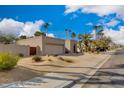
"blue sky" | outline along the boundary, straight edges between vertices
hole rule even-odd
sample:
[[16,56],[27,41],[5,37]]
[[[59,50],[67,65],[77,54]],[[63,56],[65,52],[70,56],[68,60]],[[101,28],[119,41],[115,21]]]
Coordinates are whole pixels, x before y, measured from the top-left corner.
[[[77,33],[82,33],[86,32],[84,33],[90,32],[92,31],[92,27],[90,26],[86,26],[87,23],[92,22],[94,23],[99,20],[99,17],[94,14],[85,14],[77,13],[77,15],[71,14],[66,15],[64,14],[65,8],[65,6],[0,6],[0,14],[1,12],[0,17],[1,19],[6,18],[12,18],[18,21],[24,22],[29,21],[33,21],[41,19],[45,21],[46,22],[51,22],[52,24],[49,28],[48,32],[53,33],[58,37],[65,38],[65,34],[64,30],[65,28],[69,28],[73,31]],[[41,27],[41,31],[43,30]],[[74,17],[75,15],[75,19]]]
[[[124,25],[123,18],[123,6],[83,6],[74,6],[56,5],[44,5],[36,6],[38,5],[28,6],[30,5],[22,6],[24,5],[18,6],[20,5],[12,6],[2,6],[1,4],[0,9],[0,17],[1,21],[0,26],[0,30],[2,29],[3,31],[10,28],[14,28],[15,30],[15,26],[13,27],[13,25],[7,28],[4,26],[3,28],[3,24],[6,23],[11,23],[11,21],[15,24],[18,24],[18,21],[19,22],[26,24],[26,27],[29,29],[27,26],[26,22],[33,22],[31,23],[34,27],[35,22],[39,20],[41,20],[44,22],[50,22],[51,24],[51,25],[48,30],[48,33],[51,33],[55,35],[56,37],[61,38],[65,38],[65,33],[64,29],[68,28],[72,30],[74,32],[78,34],[81,33],[91,33],[93,29],[92,30],[93,25],[100,24],[104,24],[107,31],[107,35],[110,35],[109,30],[116,32],[121,30],[120,26],[122,26]],[[36,27],[38,29],[40,28],[41,31],[43,31],[41,24]],[[20,27],[18,25],[16,26]],[[9,20],[10,19],[11,19],[13,20]],[[15,21],[16,23],[14,23]],[[35,26],[37,26],[36,24]],[[21,27],[23,27],[22,25]],[[5,19],[7,20],[4,20]],[[19,24],[20,25],[20,23]]]

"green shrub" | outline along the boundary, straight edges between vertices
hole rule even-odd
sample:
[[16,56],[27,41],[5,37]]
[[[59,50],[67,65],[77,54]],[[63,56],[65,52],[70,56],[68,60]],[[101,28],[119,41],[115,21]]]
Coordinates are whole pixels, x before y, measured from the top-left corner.
[[0,53],[0,70],[6,70],[11,69],[15,66],[16,66],[17,63],[19,59],[17,56],[12,55],[8,53]]
[[41,57],[37,56],[35,56],[31,59],[34,60],[36,62],[40,62],[41,61]]
[[24,54],[20,53],[17,55],[20,57],[24,57]]

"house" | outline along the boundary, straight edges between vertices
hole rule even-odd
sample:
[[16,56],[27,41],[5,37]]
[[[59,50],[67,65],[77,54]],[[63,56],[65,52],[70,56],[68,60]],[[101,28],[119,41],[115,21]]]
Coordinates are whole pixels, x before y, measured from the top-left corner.
[[30,46],[29,49],[29,56],[32,55],[45,55],[49,54],[52,55],[59,54],[72,53],[76,53],[77,51],[77,41],[73,40],[68,40],[60,39],[56,38],[48,37],[41,35],[43,36],[38,36],[31,38],[19,40],[16,42],[17,45]]

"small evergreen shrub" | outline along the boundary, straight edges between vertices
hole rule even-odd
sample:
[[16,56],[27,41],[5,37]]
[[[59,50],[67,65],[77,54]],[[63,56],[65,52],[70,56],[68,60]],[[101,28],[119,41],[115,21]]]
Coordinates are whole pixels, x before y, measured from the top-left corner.
[[69,63],[72,63],[74,61],[70,60],[72,59],[66,58],[63,60]]
[[52,56],[56,57],[59,55],[56,54]]
[[20,57],[24,57],[24,54],[20,53],[17,55]]
[[48,59],[48,61],[53,61],[50,59]]
[[60,60],[64,61],[64,58],[63,57],[59,57],[59,61]]
[[64,62],[72,63],[74,61],[68,58],[59,57],[59,60],[66,61]]
[[40,62],[41,61],[41,57],[37,56],[35,56],[31,59],[34,60],[36,62]]
[[17,56],[12,55],[8,53],[0,53],[0,70],[6,70],[11,69],[15,66],[16,66],[19,59]]

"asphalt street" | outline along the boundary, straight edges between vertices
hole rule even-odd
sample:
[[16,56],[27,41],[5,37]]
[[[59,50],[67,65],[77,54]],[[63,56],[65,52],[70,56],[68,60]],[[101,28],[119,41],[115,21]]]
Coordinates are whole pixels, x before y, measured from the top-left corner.
[[124,49],[122,49],[117,51],[113,54],[112,54],[111,58],[99,69],[87,83],[82,86],[84,88],[124,88]]

